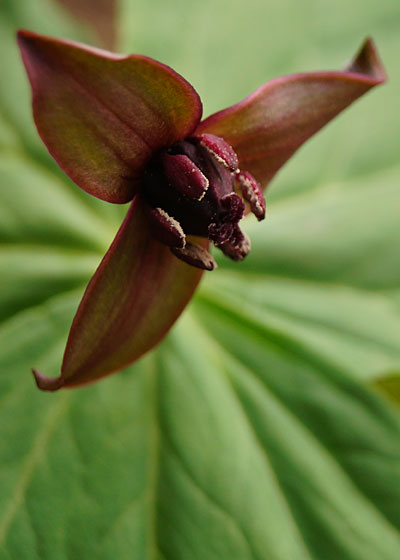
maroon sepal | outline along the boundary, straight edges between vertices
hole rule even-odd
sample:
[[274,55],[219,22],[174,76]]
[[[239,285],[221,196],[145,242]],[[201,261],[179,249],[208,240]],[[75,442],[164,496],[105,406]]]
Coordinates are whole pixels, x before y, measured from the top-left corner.
[[202,275],[202,271],[197,268],[187,266],[172,255],[169,248],[154,239],[148,224],[143,201],[138,196],[132,204],[112,244],[87,287],[72,324],[63,360],[61,376],[57,379],[47,378],[41,373],[34,371],[37,384],[40,389],[49,391],[86,384],[126,367],[161,341],[189,301]]
[[386,81],[386,74],[373,41],[367,39],[353,61],[343,72],[319,72],[289,75],[269,81],[249,96],[235,105],[214,114],[201,122],[194,134],[196,136],[210,134],[221,136],[233,149],[239,158],[240,168],[251,173],[264,189],[276,173],[306,140],[312,136],[353,102],[372,88]]
[[85,45],[53,38],[26,31],[18,31],[18,42],[32,88],[34,119],[40,135],[52,155],[60,166],[79,187],[95,196],[112,203],[124,203],[132,199],[141,187],[141,177],[149,161],[155,152],[191,134],[200,120],[202,109],[200,98],[191,85],[172,69],[150,58],[138,55],[122,56]]

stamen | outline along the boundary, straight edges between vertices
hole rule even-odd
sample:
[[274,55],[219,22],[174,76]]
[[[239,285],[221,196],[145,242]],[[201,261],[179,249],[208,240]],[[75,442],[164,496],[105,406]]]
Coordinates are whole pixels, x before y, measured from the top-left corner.
[[240,190],[244,198],[249,204],[252,212],[257,218],[260,221],[265,218],[266,208],[265,199],[260,185],[250,173],[241,171],[236,176]]
[[183,261],[190,265],[201,269],[210,271],[214,270],[218,266],[211,254],[207,250],[200,246],[187,242],[184,248],[179,248],[175,247],[171,248],[172,253],[178,258]]
[[232,147],[221,138],[212,134],[202,134],[202,135],[195,137],[204,148],[221,164],[234,173],[238,167],[238,158]]
[[152,233],[156,239],[167,246],[181,248],[185,247],[186,241],[185,234],[179,222],[169,215],[162,208],[154,208],[147,206],[148,211],[147,211]]
[[182,154],[172,155],[165,152],[162,157],[162,161],[165,175],[171,186],[186,196],[201,201],[205,195],[209,186],[209,182],[207,178],[202,172],[191,160],[188,156]]
[[250,241],[240,228],[239,223],[243,216],[248,202],[258,219],[263,219],[265,212],[265,202],[260,185],[249,173],[240,171],[238,167],[238,159],[233,149],[223,139],[212,134],[202,134],[181,140],[159,152],[148,167],[143,178],[143,196],[149,206],[148,214],[154,236],[169,247],[175,256],[190,265],[204,270],[213,270],[217,265],[209,252],[199,246],[186,242],[186,235],[192,235],[208,238],[229,257],[237,262],[243,260],[250,251]]

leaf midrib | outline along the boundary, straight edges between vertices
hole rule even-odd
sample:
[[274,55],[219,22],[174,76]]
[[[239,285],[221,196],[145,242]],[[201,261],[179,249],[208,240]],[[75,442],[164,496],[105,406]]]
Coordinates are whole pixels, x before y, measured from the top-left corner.
[[50,408],[48,413],[43,421],[40,431],[37,433],[32,446],[23,463],[20,474],[10,500],[4,509],[2,517],[0,519],[0,546],[4,544],[11,526],[15,517],[24,501],[26,491],[30,483],[39,462],[45,454],[47,445],[58,425],[59,419],[67,412],[71,399],[71,393],[65,392],[58,396],[57,400]]
[[[269,309],[285,317],[292,318],[296,324],[303,323],[317,327],[338,334],[349,335],[354,339],[359,341],[379,348],[383,348],[391,353],[400,354],[400,350],[399,346],[389,344],[382,340],[377,341],[373,336],[369,336],[362,332],[358,332],[354,329],[350,329],[343,324],[339,325],[330,322],[325,322],[313,316],[308,316],[299,311],[297,312],[287,309],[278,304],[274,305],[273,303],[269,302],[262,305],[263,309],[268,310]],[[231,300],[232,304],[229,308],[234,310],[237,305],[237,300],[234,293],[230,294],[224,291],[224,307],[228,307],[227,303]],[[252,311],[248,314],[253,317],[258,314],[259,309],[253,301],[247,301],[241,304]],[[221,297],[214,297],[211,290],[203,289],[203,292],[209,300],[220,305],[222,300]],[[382,294],[382,300],[397,312],[397,308],[389,298]],[[377,296],[375,293],[366,291],[375,297]]]
[[[297,416],[295,416],[286,403],[275,393],[270,390],[247,365],[244,361],[240,360],[239,357],[232,354],[217,340],[211,337],[200,321],[196,319],[196,323],[201,329],[204,336],[208,339],[210,348],[218,348],[217,353],[225,355],[228,361],[230,360],[239,364],[246,372],[259,386],[261,390],[268,393],[269,398],[272,398],[280,404],[291,419],[303,429],[311,439],[320,452],[324,454],[330,462],[333,462],[336,468],[340,471],[341,475],[354,490],[361,500],[366,502],[371,510],[378,517],[397,540],[400,548],[400,538],[397,527],[393,525],[384,513],[376,507],[374,503],[366,494],[362,492],[353,479],[347,472],[339,461],[336,461],[329,448],[325,446],[321,440],[317,438],[307,425],[302,423]],[[243,403],[233,384],[228,371],[226,371],[226,376],[230,383],[233,393],[239,404],[259,446],[274,473],[279,490],[289,509],[297,530],[301,536],[301,540],[305,543],[302,533],[297,524],[296,518],[293,512],[279,481],[278,475],[271,463],[260,439],[248,415],[246,408]],[[359,534],[355,530],[354,535],[359,539]],[[331,503],[331,506],[335,507],[335,505]],[[381,550],[377,551],[378,555]]]

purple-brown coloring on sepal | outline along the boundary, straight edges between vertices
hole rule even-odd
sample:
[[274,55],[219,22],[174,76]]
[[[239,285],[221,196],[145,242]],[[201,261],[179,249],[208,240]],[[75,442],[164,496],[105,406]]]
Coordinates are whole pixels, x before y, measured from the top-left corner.
[[197,93],[184,78],[165,65],[141,55],[120,56],[79,44],[20,30],[17,39],[32,88],[34,119],[43,141],[60,166],[79,187],[96,197],[114,203],[133,201],[122,225],[87,288],[72,324],[59,379],[49,379],[35,369],[35,379],[40,389],[49,391],[86,384],[112,373],[132,363],[160,342],[191,298],[204,270],[212,270],[217,265],[207,250],[211,239],[223,253],[235,261],[243,260],[250,251],[250,241],[239,227],[246,203],[260,221],[265,216],[265,203],[262,192],[277,172],[301,145],[355,100],[387,78],[373,41],[368,39],[350,65],[343,71],[292,75],[272,80],[240,102],[201,121],[202,105]]
[[40,390],[45,391],[53,392],[58,390],[64,385],[64,381],[61,377],[55,378],[51,378],[46,376],[36,369],[31,369],[34,376],[35,380],[37,386]]

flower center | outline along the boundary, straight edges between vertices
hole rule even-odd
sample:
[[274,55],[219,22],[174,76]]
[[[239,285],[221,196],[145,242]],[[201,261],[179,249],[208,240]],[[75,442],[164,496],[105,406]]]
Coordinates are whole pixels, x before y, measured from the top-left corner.
[[[209,134],[204,134],[185,139],[158,153],[148,165],[144,177],[142,194],[150,208],[149,213],[153,233],[157,239],[170,246],[176,256],[195,266],[209,269],[211,256],[207,254],[207,266],[201,266],[201,255],[197,254],[192,244],[186,242],[186,235],[194,235],[208,238],[228,256],[234,260],[242,260],[250,251],[250,242],[238,225],[244,214],[245,208],[244,198],[250,204],[251,210],[262,220],[265,214],[265,203],[260,186],[250,174],[240,172],[238,168],[238,158],[233,150],[222,138]],[[200,258],[200,262],[193,262],[193,251]]]

